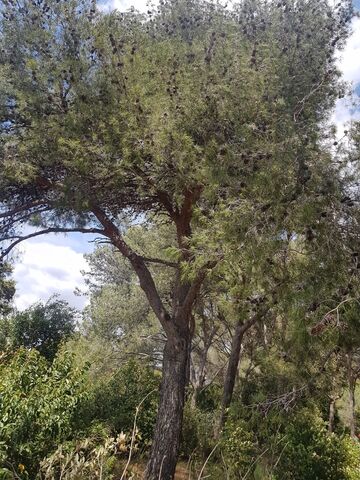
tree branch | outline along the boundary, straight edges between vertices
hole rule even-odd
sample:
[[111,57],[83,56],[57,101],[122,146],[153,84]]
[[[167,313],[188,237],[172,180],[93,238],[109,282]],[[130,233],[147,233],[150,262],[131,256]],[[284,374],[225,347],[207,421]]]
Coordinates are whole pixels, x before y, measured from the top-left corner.
[[[0,257],[0,262],[19,244],[24,241],[32,238],[50,233],[71,233],[75,232],[84,233],[95,233],[104,235],[105,231],[100,229],[94,228],[62,228],[52,227],[54,228],[49,228],[39,231],[34,232],[30,234],[13,238],[17,239],[9,245],[6,249],[1,252]],[[11,238],[6,238],[1,240],[3,241]]]
[[217,265],[218,261],[214,260],[215,261],[210,261],[205,264],[199,271],[195,279],[188,290],[186,296],[182,305],[181,304],[183,314],[187,315],[190,314],[193,305],[203,283],[206,277],[208,270],[212,269]]
[[163,206],[171,217],[174,218],[174,209],[170,198],[167,192],[158,188],[155,183],[139,166],[132,168],[136,175],[143,179],[147,184],[153,188],[159,201]]
[[36,201],[28,203],[27,204],[16,207],[11,210],[1,213],[0,214],[0,218],[6,218],[27,210],[44,205],[45,205],[45,202],[41,201]]
[[111,221],[103,210],[97,207],[92,208],[93,213],[104,228],[105,235],[111,240],[113,244],[120,252],[124,257],[128,259],[139,279],[141,288],[143,289],[151,307],[164,329],[168,336],[172,336],[176,335],[175,325],[171,322],[171,317],[164,306],[157,289],[153,278],[143,258],[131,249],[131,248],[125,241],[116,225]]
[[179,265],[177,263],[164,260],[156,258],[152,258],[140,256],[141,259],[146,263],[154,263],[163,265],[174,268],[178,268]]

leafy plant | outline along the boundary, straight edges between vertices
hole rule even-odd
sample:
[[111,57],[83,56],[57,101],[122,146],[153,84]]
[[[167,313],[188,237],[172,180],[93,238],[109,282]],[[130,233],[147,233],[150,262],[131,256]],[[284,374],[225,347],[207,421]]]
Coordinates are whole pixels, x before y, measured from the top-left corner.
[[[57,479],[68,480],[110,480],[114,478],[113,472],[115,463],[118,458],[129,452],[131,440],[131,435],[127,435],[122,432],[115,437],[106,437],[101,438],[97,435],[93,435],[87,438],[77,441],[58,446],[55,452],[41,462],[41,478],[45,480],[53,480]],[[137,438],[135,435],[135,443],[132,448],[137,450]]]
[[0,466],[15,469],[22,478],[28,473],[32,478],[37,471],[41,460],[72,434],[74,416],[80,401],[86,394],[83,387],[85,371],[73,367],[72,357],[66,354],[56,358],[51,366],[36,350],[27,350],[22,348],[15,353],[2,358],[0,365],[0,429],[1,433],[0,452]]
[[325,423],[317,413],[308,409],[302,409],[289,424],[283,441],[284,449],[275,471],[276,479],[281,480],[354,480],[360,478],[360,446],[347,436],[341,437],[332,434],[328,434]]
[[80,410],[78,428],[84,430],[94,422],[102,422],[108,426],[112,432],[117,433],[121,431],[128,432],[132,431],[135,412],[137,407],[144,398],[137,420],[137,426],[141,435],[142,446],[148,444],[151,438],[156,418],[158,399],[157,394],[160,382],[160,376],[149,366],[143,366],[139,362],[132,360],[123,365],[113,376],[100,383],[83,401]]

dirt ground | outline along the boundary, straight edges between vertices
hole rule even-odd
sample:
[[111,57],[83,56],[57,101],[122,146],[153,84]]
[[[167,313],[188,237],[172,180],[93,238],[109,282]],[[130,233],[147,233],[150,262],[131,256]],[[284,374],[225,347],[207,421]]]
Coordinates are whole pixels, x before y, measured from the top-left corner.
[[[197,476],[195,477],[189,473],[187,464],[181,462],[177,465],[175,477],[175,480],[197,480]],[[130,480],[141,480],[143,472],[146,464],[138,464],[130,466],[128,470],[128,474],[127,479]]]

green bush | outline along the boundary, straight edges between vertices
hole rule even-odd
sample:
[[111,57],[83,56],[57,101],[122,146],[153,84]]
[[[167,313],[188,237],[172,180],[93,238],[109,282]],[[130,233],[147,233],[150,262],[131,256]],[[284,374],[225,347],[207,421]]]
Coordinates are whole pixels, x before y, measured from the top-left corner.
[[142,438],[142,444],[147,445],[151,439],[157,413],[160,376],[149,366],[144,366],[137,362],[132,360],[123,365],[111,378],[99,383],[83,402],[78,417],[80,418],[79,429],[85,430],[95,422],[104,422],[114,434],[121,432],[132,432],[136,408],[142,401],[137,420],[137,427]]
[[310,410],[303,409],[294,417],[287,427],[283,443],[282,451],[275,473],[277,480],[355,480],[360,478],[360,446],[347,436],[341,437],[334,434],[329,435],[326,428],[326,424],[321,418],[319,414]]
[[203,411],[198,408],[191,407],[190,403],[185,405],[181,440],[180,455],[186,458],[193,457],[195,456],[200,459],[204,459],[208,456],[215,444],[214,437],[215,420],[217,417],[214,412]]
[[71,356],[66,354],[56,358],[51,366],[36,350],[21,349],[15,353],[2,358],[0,365],[0,467],[13,469],[18,472],[19,478],[34,478],[41,460],[72,434],[74,416],[80,400],[85,396],[83,380],[86,372],[74,367]]
[[257,448],[256,439],[253,433],[249,431],[244,421],[238,420],[236,422],[229,420],[226,425],[221,441],[220,446],[224,463],[226,467],[229,478],[240,479],[246,475],[250,478],[249,474],[254,469],[257,452]]
[[129,439],[124,435],[120,435],[116,438],[109,436],[109,432],[102,425],[96,424],[89,433],[89,437],[72,441],[59,445],[55,451],[41,462],[40,470],[42,480],[53,480],[57,479],[68,480],[96,480],[100,478],[104,480],[110,480],[114,478],[113,472],[116,461],[119,454],[127,454],[128,450]]

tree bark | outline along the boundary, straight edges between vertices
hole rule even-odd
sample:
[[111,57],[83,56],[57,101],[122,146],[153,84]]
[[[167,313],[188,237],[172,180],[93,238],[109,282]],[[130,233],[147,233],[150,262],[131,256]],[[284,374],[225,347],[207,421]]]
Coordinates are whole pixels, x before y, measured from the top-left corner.
[[237,324],[232,341],[230,356],[226,373],[224,385],[220,418],[215,436],[219,437],[227,419],[228,409],[231,403],[236,379],[237,371],[239,366],[240,356],[243,338],[245,333],[263,316],[263,312],[259,312],[244,323],[241,319]]
[[186,334],[176,339],[168,339],[164,350],[163,363],[163,372],[159,407],[152,445],[151,455],[144,476],[145,480],[172,480],[174,477],[178,454],[182,424],[185,396],[186,382],[189,359],[189,345],[191,341],[191,336]]
[[217,436],[219,436],[225,424],[227,416],[227,412],[231,402],[235,384],[237,370],[239,365],[241,349],[243,337],[245,332],[243,323],[239,321],[236,327],[232,342],[230,355],[224,383],[222,402],[221,411],[218,428]]
[[356,434],[356,430],[355,407],[355,398],[356,378],[353,371],[352,366],[352,362],[353,358],[351,353],[347,353],[347,371],[348,377],[349,399],[349,422],[350,434],[353,439],[357,439]]
[[349,420],[350,434],[353,439],[357,439],[356,434],[356,429],[355,408],[355,388],[356,382],[352,381],[349,384],[349,416],[350,416]]
[[[199,359],[200,359],[198,371],[197,372],[196,367],[197,366],[193,365],[193,377],[192,381],[193,385],[193,393],[191,397],[191,404],[192,408],[195,408],[198,402],[199,396],[204,387],[206,379],[206,366],[208,357],[208,353],[213,342],[213,339],[217,331],[217,328],[213,328],[210,334],[207,337],[206,327],[203,326],[204,334],[204,345],[202,349],[200,347]],[[191,356],[190,359],[191,362]]]
[[[195,278],[192,282],[183,281],[179,263],[176,273],[175,285],[172,294],[172,313],[168,312],[160,296],[151,272],[148,268],[143,257],[135,252],[125,241],[119,229],[103,210],[94,207],[92,211],[104,228],[104,233],[118,249],[123,256],[127,258],[138,277],[141,286],[151,307],[161,324],[167,337],[167,341],[164,349],[162,379],[159,406],[153,439],[151,454],[144,476],[145,480],[170,480],[174,478],[178,454],[184,407],[186,386],[189,380],[189,361],[191,346],[191,341],[194,330],[192,309],[209,268],[213,268],[217,262],[210,262],[199,269]],[[168,204],[169,213],[176,226],[178,244],[182,252],[182,261],[192,262],[188,249],[187,240],[191,235],[190,223],[193,203],[200,194],[199,190],[195,192],[185,192],[183,207],[175,212]]]
[[336,402],[335,398],[330,398],[329,411],[328,431],[331,434],[334,430],[334,425],[336,409],[336,405],[335,402]]

